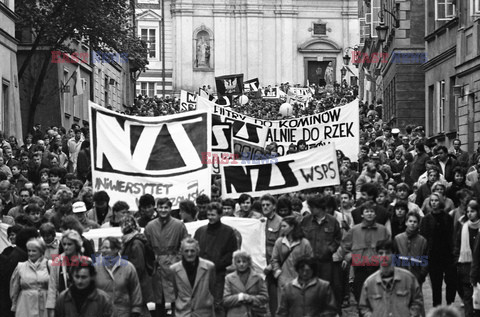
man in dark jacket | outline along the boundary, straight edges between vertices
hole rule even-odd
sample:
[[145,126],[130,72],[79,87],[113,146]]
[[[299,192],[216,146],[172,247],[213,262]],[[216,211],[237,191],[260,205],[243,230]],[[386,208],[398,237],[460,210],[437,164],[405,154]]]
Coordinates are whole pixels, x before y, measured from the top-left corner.
[[445,178],[447,182],[453,182],[454,176],[453,169],[458,165],[457,161],[453,158],[449,156],[447,148],[444,146],[438,146],[437,151],[437,157],[435,160],[437,167],[439,167],[440,172]]
[[237,240],[233,228],[222,223],[221,219],[223,212],[222,204],[214,202],[207,205],[207,218],[209,222],[206,226],[200,227],[195,233],[194,239],[199,242],[200,250],[199,257],[209,260],[215,264],[216,273],[215,284],[215,316],[220,317],[225,316],[225,312],[222,303],[224,286],[225,282],[226,268],[232,264],[232,256],[237,248]]

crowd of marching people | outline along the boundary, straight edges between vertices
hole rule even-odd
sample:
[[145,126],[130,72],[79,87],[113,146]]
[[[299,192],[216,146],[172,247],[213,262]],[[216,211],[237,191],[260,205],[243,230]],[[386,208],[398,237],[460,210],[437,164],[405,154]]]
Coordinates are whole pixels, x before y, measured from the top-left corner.
[[[422,316],[426,315],[422,285],[429,277],[435,310],[430,316],[459,316],[454,308],[440,306],[453,304],[458,293],[463,302],[465,316],[480,316],[473,299],[480,285],[480,243],[476,243],[480,227],[480,182],[480,148],[474,153],[466,154],[459,139],[452,141],[452,148],[427,140],[422,126],[394,127],[382,121],[382,106],[360,104],[360,153],[358,158],[346,157],[341,151],[337,151],[341,182],[338,186],[315,188],[278,196],[267,194],[257,198],[244,193],[236,200],[220,198],[221,188],[217,178],[213,179],[212,196],[200,195],[195,202],[184,200],[175,211],[169,199],[145,194],[138,198],[138,206],[130,206],[124,201],[111,201],[106,191],[94,191],[91,185],[89,128],[73,125],[69,131],[59,126],[45,129],[38,125],[25,138],[21,147],[14,136],[0,135],[0,200],[1,222],[8,225],[7,233],[10,244],[0,255],[0,310],[3,316],[216,316],[285,317],[342,315],[342,308],[356,306],[362,316]],[[241,249],[242,237],[235,228],[222,223],[224,217],[253,218],[265,222],[265,255],[267,266],[260,271],[254,269],[251,255]],[[355,88],[337,84],[332,93],[315,90],[306,110],[299,107],[296,116],[325,110],[356,98]],[[139,98],[128,113],[138,115],[160,115],[178,112],[174,101]],[[280,103],[252,99],[245,105],[234,106],[240,112],[265,118],[276,117]],[[98,250],[83,234],[90,229],[120,227],[122,238],[102,237]],[[193,237],[188,234],[185,223],[208,219],[208,224],[197,229]],[[306,142],[301,141],[291,146],[290,153],[307,150]],[[269,152],[275,154],[275,144],[269,144]],[[442,290],[443,281],[446,286],[444,302]]]

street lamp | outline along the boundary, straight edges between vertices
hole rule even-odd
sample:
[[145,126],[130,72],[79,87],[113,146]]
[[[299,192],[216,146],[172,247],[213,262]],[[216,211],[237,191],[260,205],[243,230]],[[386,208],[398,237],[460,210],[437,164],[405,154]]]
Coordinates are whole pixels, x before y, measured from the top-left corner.
[[385,42],[387,34],[389,27],[385,24],[384,19],[384,12],[390,14],[393,18],[395,22],[395,24],[391,27],[394,29],[398,28],[400,26],[400,22],[394,13],[391,12],[386,9],[383,9],[377,13],[380,19],[380,21],[379,25],[375,28],[377,33],[379,43]]
[[342,67],[341,72],[342,80],[346,75],[346,73],[347,71],[345,67]]
[[343,58],[344,65],[349,65],[351,58],[348,54],[348,53],[350,49],[356,51],[358,51],[359,48],[358,45],[353,46],[355,47],[349,47],[345,48],[345,55],[341,58]]

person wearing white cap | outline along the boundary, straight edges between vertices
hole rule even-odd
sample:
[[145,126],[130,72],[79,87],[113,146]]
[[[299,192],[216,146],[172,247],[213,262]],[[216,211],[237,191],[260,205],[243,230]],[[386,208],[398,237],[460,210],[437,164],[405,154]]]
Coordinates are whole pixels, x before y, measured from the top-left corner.
[[78,219],[84,228],[88,230],[91,229],[96,229],[100,227],[96,222],[91,220],[87,218],[86,214],[87,210],[85,203],[81,201],[76,201],[78,202],[74,202],[72,206],[72,210],[74,214]]

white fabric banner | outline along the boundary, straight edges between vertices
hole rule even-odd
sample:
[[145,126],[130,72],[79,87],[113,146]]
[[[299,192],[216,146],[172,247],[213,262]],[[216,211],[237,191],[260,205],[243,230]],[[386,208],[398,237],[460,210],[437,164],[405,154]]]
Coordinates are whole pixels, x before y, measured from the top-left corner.
[[[242,242],[241,249],[249,253],[252,257],[255,269],[261,273],[266,266],[265,233],[265,222],[257,219],[229,217],[222,217],[222,222],[236,229],[242,235]],[[106,228],[94,229],[84,232],[83,236],[88,239],[94,241],[94,249],[98,251],[101,243],[102,239],[110,236],[118,238],[122,236],[121,230],[118,226],[113,228]],[[10,226],[0,222],[0,254],[7,246],[11,245],[7,239],[7,228]],[[189,234],[193,236],[198,228],[204,225],[208,224],[208,220],[203,220],[185,224]],[[60,241],[62,235],[61,233],[57,233],[57,237]]]
[[196,103],[197,95],[193,93],[188,92],[184,90],[181,90],[180,101],[180,111],[182,112],[196,109]]
[[[197,110],[202,110],[209,111],[212,115],[214,124],[218,125],[231,122],[233,131],[233,138],[235,150],[239,152],[250,152],[253,146],[255,148],[264,148],[266,136],[268,131],[266,127],[261,125],[257,119],[238,113],[230,109],[212,102],[202,97],[198,97],[197,102]],[[249,145],[248,149],[245,150],[244,144]]]
[[122,115],[89,102],[89,110],[90,118],[92,173],[94,191],[106,190],[113,202],[120,200],[126,201],[133,211],[137,209],[139,197],[144,194],[150,194],[157,198],[168,197],[172,202],[174,208],[178,208],[179,201],[185,199],[194,200],[201,194],[210,195],[211,189],[211,166],[202,162],[202,153],[211,152],[211,116],[205,111],[188,112],[174,115],[157,117],[137,117]]
[[222,185],[222,198],[238,198],[242,193],[246,193],[254,197],[258,197],[264,194],[283,194],[310,188],[334,185],[340,184],[339,173],[335,148],[334,144],[330,144],[320,148],[316,148],[286,156],[271,158],[261,161],[249,161],[254,164],[251,164],[247,161],[237,161],[229,164],[221,165]]
[[281,155],[285,155],[291,143],[296,143],[300,140],[305,140],[309,148],[321,146],[331,143],[335,143],[336,149],[340,150],[353,161],[358,161],[359,145],[359,116],[358,99],[350,103],[340,107],[336,107],[327,111],[313,115],[292,119],[268,121],[257,120],[257,122],[269,127],[269,130],[266,139],[266,146],[272,142],[276,142],[279,147],[277,152]]

